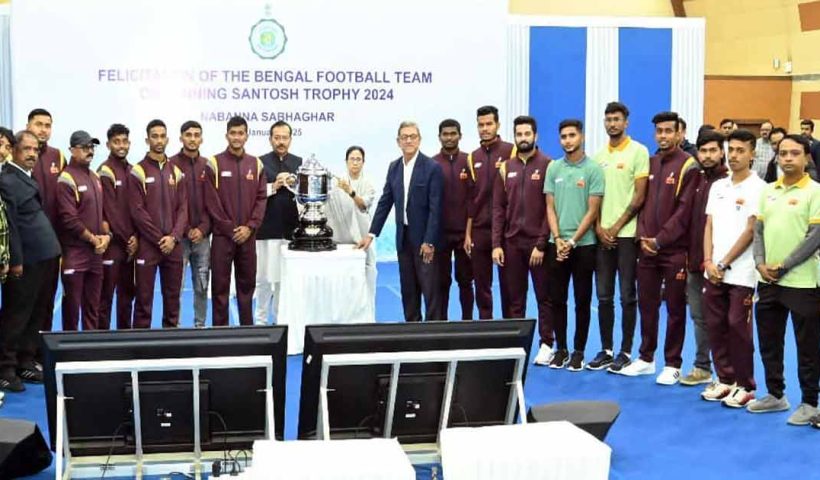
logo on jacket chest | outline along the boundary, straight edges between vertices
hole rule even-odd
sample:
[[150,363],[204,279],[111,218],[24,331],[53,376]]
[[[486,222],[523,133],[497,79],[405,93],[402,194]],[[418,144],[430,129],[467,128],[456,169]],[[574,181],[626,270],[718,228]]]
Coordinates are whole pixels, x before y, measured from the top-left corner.
[[50,173],[53,175],[57,175],[60,172],[58,167],[55,162],[52,162],[51,165],[50,169]]
[[466,181],[468,179],[468,175],[466,171],[466,169],[462,169],[462,170],[459,175],[459,179],[462,181]]
[[254,175],[252,169],[249,169],[246,175],[246,179],[251,181],[254,180]]
[[541,179],[540,170],[538,169],[537,168],[531,176],[531,180],[536,181],[540,181]]

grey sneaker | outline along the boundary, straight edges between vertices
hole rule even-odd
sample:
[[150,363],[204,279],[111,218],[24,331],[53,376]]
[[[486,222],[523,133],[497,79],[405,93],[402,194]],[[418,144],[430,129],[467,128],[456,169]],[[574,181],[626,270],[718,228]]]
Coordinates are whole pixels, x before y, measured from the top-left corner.
[[815,407],[805,403],[801,403],[795,411],[790,416],[787,421],[788,424],[798,426],[810,425],[812,417],[818,414],[818,409]]
[[751,413],[766,413],[790,410],[790,405],[785,396],[779,399],[768,393],[767,395],[759,399],[749,403],[746,410]]

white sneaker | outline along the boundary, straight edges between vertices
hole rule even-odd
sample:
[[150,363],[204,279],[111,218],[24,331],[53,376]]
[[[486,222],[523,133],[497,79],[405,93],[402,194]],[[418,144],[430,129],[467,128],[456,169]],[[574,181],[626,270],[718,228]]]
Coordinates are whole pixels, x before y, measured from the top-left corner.
[[700,394],[703,400],[714,402],[719,402],[730,396],[734,393],[735,385],[724,384],[718,381],[712,383]]
[[669,367],[664,367],[660,375],[656,379],[656,384],[667,385],[674,385],[678,383],[680,378],[680,368]]
[[554,352],[550,345],[545,344],[541,344],[541,345],[533,363],[537,365],[544,366],[548,366],[552,360],[554,356]]
[[616,373],[627,376],[652,375],[656,371],[654,362],[647,362],[640,359],[637,359]]

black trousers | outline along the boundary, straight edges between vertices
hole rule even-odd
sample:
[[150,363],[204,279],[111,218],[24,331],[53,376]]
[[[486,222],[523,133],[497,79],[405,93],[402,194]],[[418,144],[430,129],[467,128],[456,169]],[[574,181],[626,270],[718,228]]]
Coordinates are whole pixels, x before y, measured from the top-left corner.
[[783,372],[784,342],[788,315],[791,314],[797,347],[798,367],[798,377],[802,394],[802,402],[817,407],[820,377],[820,288],[791,288],[773,284],[758,283],[758,299],[754,313],[757,319],[759,349],[764,367],[767,391],[779,399],[784,395],[785,385]]
[[637,298],[636,279],[638,251],[638,245],[633,238],[618,238],[616,247],[612,249],[607,249],[598,244],[595,272],[597,297],[598,301],[598,315],[599,327],[602,345],[602,350],[613,350],[614,308],[614,298],[616,279],[617,274],[620,293],[620,301],[622,309],[622,338],[620,351],[630,354],[632,349],[637,317]]
[[49,278],[53,261],[47,260],[36,264],[24,265],[22,277],[16,279],[9,277],[2,287],[3,303],[0,309],[0,375],[9,376],[19,367],[25,366],[34,360],[39,344],[38,339],[42,324],[42,317],[35,315],[37,306],[48,302],[48,295],[52,294]]
[[428,264],[423,262],[420,252],[420,247],[412,247],[405,232],[402,249],[397,253],[398,259],[403,310],[406,322],[416,322],[422,320],[421,309],[421,297],[424,296],[425,312],[424,320],[443,320],[443,315],[441,311],[442,305],[440,295],[438,266],[434,256],[434,261]]
[[593,279],[596,257],[596,245],[580,246],[572,249],[568,258],[560,262],[556,260],[556,248],[554,243],[550,243],[546,253],[549,274],[548,289],[557,346],[559,350],[567,349],[567,325],[568,319],[567,304],[570,278],[572,280],[574,293],[576,326],[574,340],[574,350],[584,352],[587,343],[591,313],[590,314],[593,286]]

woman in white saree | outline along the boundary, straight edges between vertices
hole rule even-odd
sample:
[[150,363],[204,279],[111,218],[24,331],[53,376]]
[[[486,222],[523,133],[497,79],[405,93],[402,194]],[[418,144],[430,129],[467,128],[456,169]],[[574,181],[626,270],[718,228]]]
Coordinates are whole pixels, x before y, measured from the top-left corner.
[[[333,240],[340,244],[355,244],[368,234],[371,221],[371,207],[375,200],[376,192],[372,184],[363,172],[365,157],[364,148],[357,146],[350,146],[346,152],[346,163],[347,171],[346,175],[335,177],[337,187],[330,192],[326,207],[326,212],[329,226],[333,229]],[[369,300],[373,316],[375,320],[376,268],[376,262],[375,241],[366,251],[366,275]]]

